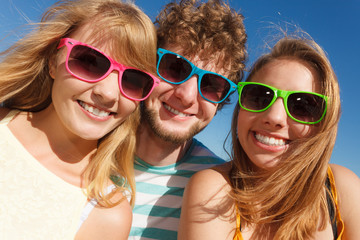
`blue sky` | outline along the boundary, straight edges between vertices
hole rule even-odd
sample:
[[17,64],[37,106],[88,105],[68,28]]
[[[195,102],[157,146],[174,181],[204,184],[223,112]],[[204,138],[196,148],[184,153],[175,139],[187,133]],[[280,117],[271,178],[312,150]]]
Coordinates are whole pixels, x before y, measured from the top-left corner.
[[[264,52],[266,43],[271,37],[269,29],[273,24],[285,27],[298,26],[311,35],[326,51],[338,78],[341,90],[342,110],[338,136],[331,162],[347,167],[360,176],[360,161],[357,150],[357,138],[360,134],[359,122],[360,118],[360,108],[356,96],[360,95],[360,68],[359,64],[360,46],[360,0],[304,0],[300,1],[288,0],[229,0],[230,6],[244,15],[244,21],[248,36],[248,49],[249,59],[246,65],[251,66],[252,62]],[[2,0],[0,11],[0,50],[15,40],[17,36],[23,34],[20,27],[30,21],[35,22],[39,21],[40,16],[45,9],[55,2],[54,0]],[[238,95],[232,95],[232,105],[227,106],[217,114],[208,127],[196,137],[221,157],[228,158],[223,149],[223,142],[230,128],[231,115]],[[153,21],[164,4],[169,0],[136,0],[135,2]],[[8,34],[8,38],[2,39]]]

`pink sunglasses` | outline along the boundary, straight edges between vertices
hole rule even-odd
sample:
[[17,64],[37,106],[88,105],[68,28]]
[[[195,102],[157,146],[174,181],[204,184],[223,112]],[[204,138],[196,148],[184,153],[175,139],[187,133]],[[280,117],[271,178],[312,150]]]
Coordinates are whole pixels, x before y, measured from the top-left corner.
[[64,38],[60,40],[58,48],[59,49],[64,46],[67,46],[66,68],[69,73],[80,80],[87,82],[94,83],[102,80],[108,76],[113,70],[117,70],[119,73],[119,87],[122,94],[130,100],[141,101],[147,98],[153,90],[155,86],[159,85],[160,80],[152,74],[130,67],[128,67],[114,60],[108,56],[106,54],[91,46],[70,38]]

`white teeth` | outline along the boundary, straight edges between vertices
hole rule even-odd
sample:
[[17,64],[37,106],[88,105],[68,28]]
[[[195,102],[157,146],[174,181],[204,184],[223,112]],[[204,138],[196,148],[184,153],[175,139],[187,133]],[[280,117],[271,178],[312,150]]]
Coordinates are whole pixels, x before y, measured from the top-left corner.
[[255,133],[255,138],[260,142],[267,145],[274,146],[282,146],[286,144],[286,143],[283,139],[279,139],[271,137],[261,135],[257,133]]
[[99,117],[106,117],[110,115],[110,112],[104,111],[89,105],[81,101],[78,101],[81,106],[87,111]]
[[185,114],[181,112],[177,111],[179,110],[174,109],[169,106],[165,104],[164,103],[164,107],[169,111],[176,115],[180,116],[181,117],[186,117],[190,116],[189,114]]

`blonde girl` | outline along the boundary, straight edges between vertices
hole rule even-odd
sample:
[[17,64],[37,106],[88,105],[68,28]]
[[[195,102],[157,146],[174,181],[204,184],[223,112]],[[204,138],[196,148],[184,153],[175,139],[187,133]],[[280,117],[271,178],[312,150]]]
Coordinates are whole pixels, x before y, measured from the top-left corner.
[[[44,13],[41,22],[34,26],[34,30],[1,54],[0,71],[0,101],[3,106],[0,110],[0,224],[0,239],[127,239],[132,219],[131,206],[135,189],[133,177],[133,155],[135,144],[135,132],[139,120],[138,102],[146,99],[159,81],[153,74],[156,58],[156,36],[154,27],[150,19],[132,3],[125,3],[119,0],[65,0],[55,4]],[[116,175],[120,185],[116,187],[110,180],[110,175]]]

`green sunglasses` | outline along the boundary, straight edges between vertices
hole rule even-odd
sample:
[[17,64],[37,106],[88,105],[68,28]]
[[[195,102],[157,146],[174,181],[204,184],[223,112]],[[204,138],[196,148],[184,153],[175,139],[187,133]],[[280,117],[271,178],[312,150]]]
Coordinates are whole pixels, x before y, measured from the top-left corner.
[[251,112],[263,112],[270,108],[275,101],[279,97],[283,98],[286,112],[290,118],[297,122],[305,124],[315,124],[320,122],[326,114],[327,106],[327,97],[317,93],[302,91],[289,91],[281,90],[265,84],[254,82],[238,82],[239,103],[241,108]]

